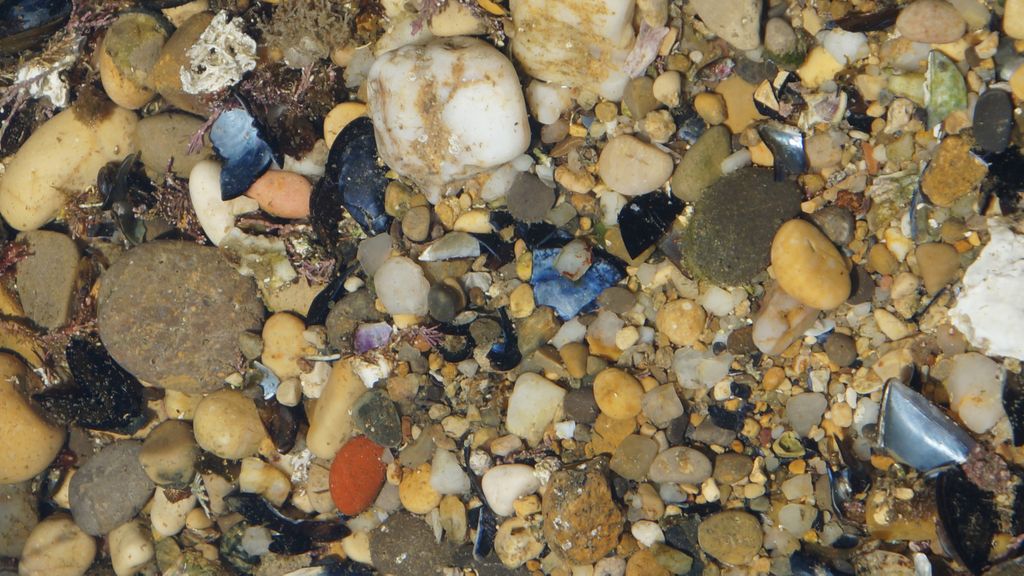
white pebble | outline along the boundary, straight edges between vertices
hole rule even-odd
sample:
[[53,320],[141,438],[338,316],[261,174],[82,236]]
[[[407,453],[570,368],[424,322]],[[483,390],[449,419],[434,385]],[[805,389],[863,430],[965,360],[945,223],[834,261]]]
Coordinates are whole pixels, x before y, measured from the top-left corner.
[[542,376],[534,373],[525,373],[518,376],[508,403],[506,426],[509,431],[526,439],[529,444],[535,445],[541,440],[544,430],[562,410],[562,403],[566,391]]
[[108,540],[112,564],[117,576],[131,576],[135,574],[155,556],[155,550],[151,539],[138,522],[132,521],[115,528],[108,536]]
[[459,463],[455,455],[447,450],[438,448],[435,452],[431,466],[430,479],[430,485],[437,492],[443,495],[454,494],[467,494],[470,490],[470,479]]
[[1002,400],[1004,373],[1002,366],[982,354],[971,352],[955,356],[952,368],[944,383],[950,395],[950,406],[969,430],[978,434],[982,434],[990,430],[1005,413]]
[[665,539],[664,534],[658,523],[648,520],[640,520],[633,523],[631,527],[631,533],[638,542],[649,548],[656,543],[664,542]]
[[421,269],[417,264],[408,258],[401,256],[395,256],[386,260],[376,271],[374,275],[374,283],[378,296],[386,309],[392,315],[399,314],[426,315],[428,308],[427,297],[430,286]]
[[481,481],[482,490],[487,501],[493,511],[500,516],[507,516],[514,512],[513,504],[516,499],[535,493],[540,487],[540,483],[536,476],[532,467],[524,464],[507,464],[493,467],[485,473]]

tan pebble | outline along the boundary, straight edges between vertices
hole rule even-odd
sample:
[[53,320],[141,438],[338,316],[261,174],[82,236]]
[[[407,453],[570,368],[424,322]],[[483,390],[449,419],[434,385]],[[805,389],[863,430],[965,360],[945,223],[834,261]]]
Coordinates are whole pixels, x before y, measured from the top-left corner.
[[431,467],[429,463],[425,463],[414,470],[404,475],[399,486],[399,497],[402,504],[408,511],[417,514],[427,514],[441,503],[442,495],[435,491],[430,484],[430,477]]
[[659,564],[653,553],[649,550],[640,550],[631,555],[626,565],[625,576],[669,576],[671,573]]
[[32,406],[22,391],[37,379],[20,360],[11,354],[0,353],[0,442],[4,447],[4,454],[0,461],[0,484],[15,484],[31,479],[46,469],[61,449],[65,436],[64,429],[49,423]]
[[896,341],[908,337],[912,332],[912,327],[898,318],[893,314],[887,310],[880,308],[876,308],[873,312],[873,316],[880,330],[891,340]]
[[714,91],[723,97],[725,103],[727,116],[724,123],[733,134],[739,134],[754,122],[764,118],[757,110],[754,104],[753,95],[755,90],[755,86],[745,81],[736,73],[718,84]]
[[25,576],[80,576],[86,574],[94,560],[97,550],[96,540],[81,530],[70,517],[60,513],[49,517],[35,526],[26,541],[20,557],[19,574]]
[[694,109],[701,118],[709,125],[718,125],[724,123],[726,116],[726,107],[724,98],[719,94],[709,92],[705,92],[696,95],[693,103]]
[[803,220],[795,219],[787,222],[778,230],[772,243],[771,254],[772,268],[780,286],[795,299],[810,307],[822,310],[831,310],[843,303],[850,294],[851,284],[849,272],[841,255],[828,238],[813,225]]
[[926,289],[930,294],[934,294],[956,278],[959,271],[960,262],[958,253],[954,247],[948,244],[935,242],[923,244],[917,247],[916,256],[921,275]]
[[462,232],[487,234],[493,231],[490,221],[490,214],[489,210],[475,209],[466,212],[458,216],[453,225],[453,230]]
[[571,192],[578,194],[585,194],[592,190],[596,183],[596,180],[593,175],[585,171],[575,171],[564,165],[556,168],[554,175],[556,182]]
[[665,304],[658,312],[656,316],[656,326],[659,332],[665,335],[675,346],[688,346],[697,343],[703,330],[706,319],[706,314],[701,306],[692,300],[681,298]]
[[587,372],[587,359],[589,355],[586,344],[579,342],[571,342],[566,344],[559,349],[559,353],[567,371],[572,378],[583,378]]
[[803,64],[798,68],[797,72],[805,86],[813,88],[817,88],[826,81],[833,79],[837,73],[843,70],[844,66],[839,62],[822,46],[815,46],[808,54]]
[[101,82],[105,92],[112,102],[124,108],[131,110],[137,110],[146,104],[154,98],[155,92],[137,84],[123,74],[116,65],[105,47],[106,43],[105,39],[98,52],[98,64]]
[[867,269],[871,272],[876,272],[885,275],[892,275],[898,268],[899,262],[889,249],[883,244],[874,244],[869,251],[867,261]]
[[546,546],[536,539],[526,522],[521,518],[510,518],[502,523],[495,536],[494,547],[496,553],[504,566],[511,568],[518,568],[528,561],[538,557]]
[[306,178],[299,174],[292,172],[276,170],[269,170],[255,181],[245,194],[257,202],[262,210],[276,217],[291,219],[306,218],[309,214],[309,205],[312,192],[312,185]]
[[617,192],[626,196],[635,196],[655,190],[667,182],[671,175],[674,166],[671,156],[665,152],[632,136],[620,135],[611,139],[602,151],[598,163],[598,172],[606,185]]
[[680,104],[682,85],[682,75],[677,71],[673,70],[669,70],[659,75],[655,80],[653,87],[654,97],[663,104],[671,108],[675,108]]
[[705,518],[698,528],[698,540],[702,549],[717,559],[732,565],[742,565],[751,562],[761,549],[762,539],[762,528],[756,517],[746,512],[735,510],[728,510]]
[[953,5],[943,0],[918,0],[903,8],[896,21],[895,28],[903,37],[916,42],[941,44],[953,42],[959,39],[966,30],[966,24],[963,18]]
[[509,306],[510,312],[513,318],[523,318],[527,317],[533,312],[535,305],[533,290],[531,285],[524,283],[516,287],[509,296]]
[[637,379],[623,370],[616,368],[607,368],[596,376],[594,383],[594,395],[601,412],[615,419],[621,419],[632,418],[640,412],[642,397],[644,393],[643,388]]
[[1010,79],[1010,85],[1012,93],[1018,102],[1024,101],[1024,66],[1019,66]]
[[315,353],[315,349],[304,339],[305,323],[295,315],[283,312],[279,312],[271,316],[265,323],[262,330],[263,348],[261,357],[263,364],[269,368],[282,380],[299,376],[302,372],[299,365],[300,360],[305,356]]
[[254,402],[237,390],[225,389],[213,393],[202,400],[196,409],[194,424],[194,433],[196,441],[201,448],[221,458],[232,460],[237,460],[257,453],[260,445],[267,435]]
[[971,143],[969,139],[957,136],[948,136],[940,143],[928,168],[921,178],[921,190],[935,205],[949,208],[961,198],[977,190],[987,173],[987,166],[971,153]]

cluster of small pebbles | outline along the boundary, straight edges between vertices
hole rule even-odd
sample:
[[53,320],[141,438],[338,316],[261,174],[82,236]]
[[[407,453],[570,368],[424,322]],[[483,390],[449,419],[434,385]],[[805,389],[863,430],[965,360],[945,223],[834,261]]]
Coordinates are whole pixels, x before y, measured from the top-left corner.
[[263,575],[841,576],[1024,575],[1024,215],[1024,0],[385,0],[0,0],[0,576]]

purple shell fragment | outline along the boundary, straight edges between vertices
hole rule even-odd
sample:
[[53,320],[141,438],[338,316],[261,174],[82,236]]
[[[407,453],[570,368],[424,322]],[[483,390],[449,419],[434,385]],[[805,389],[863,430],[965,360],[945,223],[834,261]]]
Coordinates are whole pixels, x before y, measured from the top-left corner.
[[387,345],[390,341],[392,333],[392,329],[389,324],[382,322],[362,324],[356,329],[354,337],[354,345],[356,353],[361,354],[374,349]]

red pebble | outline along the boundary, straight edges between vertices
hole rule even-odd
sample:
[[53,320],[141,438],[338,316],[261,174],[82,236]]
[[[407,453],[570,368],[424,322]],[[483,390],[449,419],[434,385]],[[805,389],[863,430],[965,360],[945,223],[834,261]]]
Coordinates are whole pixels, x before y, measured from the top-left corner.
[[375,500],[385,480],[386,466],[381,459],[384,448],[363,436],[359,436],[350,440],[339,449],[332,463],[330,473],[330,492],[335,505],[341,513],[350,516],[357,515],[369,507]]

